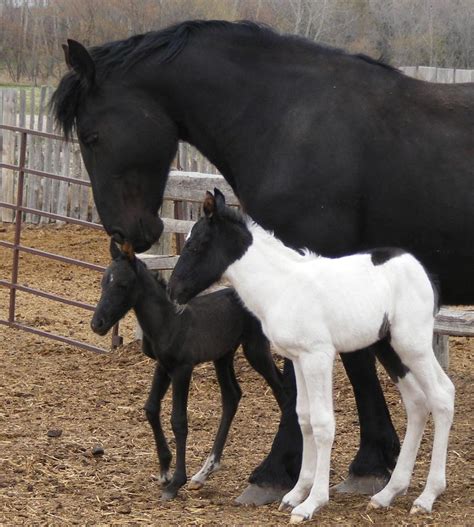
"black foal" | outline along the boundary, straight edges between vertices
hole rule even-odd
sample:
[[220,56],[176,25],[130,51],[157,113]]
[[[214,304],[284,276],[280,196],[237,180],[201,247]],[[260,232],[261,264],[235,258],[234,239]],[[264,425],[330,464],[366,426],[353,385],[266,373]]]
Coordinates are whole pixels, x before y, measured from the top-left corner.
[[[211,452],[201,469],[191,479],[190,488],[200,488],[211,473],[218,469],[226,438],[241,397],[241,391],[234,372],[233,361],[236,350],[241,344],[245,356],[251,365],[268,383],[281,409],[286,399],[282,384],[282,376],[272,358],[268,341],[262,332],[260,324],[241,304],[233,290],[226,289],[195,298],[189,302],[183,311],[178,311],[167,295],[165,281],[155,278],[126,245],[124,253],[111,241],[110,249],[113,260],[105,272],[102,281],[102,294],[93,316],[91,327],[96,333],[103,335],[133,307],[143,333],[143,353],[157,361],[151,391],[145,407],[147,417],[154,434],[161,471],[160,480],[165,487],[162,494],[162,499],[173,499],[187,480],[185,456],[188,427],[187,422],[187,402],[192,370],[199,363],[213,361],[222,396],[222,416]],[[171,479],[169,470],[172,455],[162,429],[160,418],[161,400],[172,383],[172,412],[171,423],[176,442],[176,468]]]

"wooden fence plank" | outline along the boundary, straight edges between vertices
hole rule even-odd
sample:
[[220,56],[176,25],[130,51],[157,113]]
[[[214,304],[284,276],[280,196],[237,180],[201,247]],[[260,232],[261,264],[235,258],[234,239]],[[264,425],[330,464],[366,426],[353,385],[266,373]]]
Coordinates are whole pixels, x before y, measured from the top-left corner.
[[204,174],[193,172],[175,171],[171,171],[165,188],[164,197],[165,199],[203,202],[206,190],[213,191],[216,186],[223,192],[229,205],[238,205],[239,203],[230,186],[222,176],[211,174]]
[[[59,190],[58,201],[57,208],[58,214],[66,216],[68,212],[69,196],[69,190],[70,186],[68,182],[64,181],[60,181]],[[63,146],[62,175],[69,178],[70,172],[70,143],[64,143]]]
[[[35,199],[34,200],[35,190],[37,187],[37,176],[27,174],[25,178],[25,201],[28,207],[33,208]],[[36,123],[36,119],[35,88],[31,87],[30,91],[29,112],[29,126],[31,129],[35,129]],[[36,139],[33,135],[28,137],[27,160],[27,165],[31,168],[36,168],[34,164],[35,157]],[[33,216],[28,212],[25,217],[25,223],[33,223]]]
[[[61,174],[62,167],[61,166],[61,157],[62,143],[58,140],[53,140],[52,143],[53,150],[52,157],[52,173]],[[60,181],[54,180],[53,179],[52,184],[51,209],[52,211],[57,213],[58,207]]]
[[[4,122],[9,125],[16,126],[17,108],[17,90],[9,89],[4,92],[3,102]],[[9,203],[15,203],[15,182],[17,178],[16,174],[13,170],[2,169],[1,186],[1,192],[2,200]],[[1,130],[3,147],[2,150],[2,161],[11,164],[15,164],[16,133],[4,130]],[[5,222],[12,222],[14,217],[14,211],[12,210],[3,208],[1,211],[1,219]]]
[[456,83],[460,83],[473,82],[474,80],[474,72],[473,70],[461,69],[456,69],[455,71],[454,78],[454,82]]
[[444,334],[455,336],[474,336],[474,310],[454,310],[447,308],[441,308],[436,317],[435,326],[435,333]]
[[433,337],[433,350],[437,360],[443,369],[447,372],[449,367],[449,339],[448,335],[444,335],[435,333]]
[[[52,204],[53,198],[52,194],[53,180],[48,178],[43,178],[42,184],[43,192],[43,197],[41,210],[48,212],[52,212]],[[44,170],[47,172],[52,172],[53,142],[53,140],[45,137],[43,142],[44,154]],[[45,106],[44,110],[45,114],[46,128],[46,132],[51,133],[53,132],[53,117],[52,113],[48,111],[48,102],[52,93],[52,87],[47,87],[45,91],[45,98],[44,102]],[[52,220],[44,216],[39,220],[43,223],[48,223]]]
[[[80,211],[79,215],[81,219],[87,220],[89,216],[89,208],[91,189],[85,186],[80,185],[79,189],[80,199]],[[81,179],[84,180],[89,181],[89,177],[85,167],[82,162],[82,158],[79,161],[81,169],[79,173]],[[79,146],[75,145],[75,149],[79,150]]]
[[[69,216],[73,218],[79,218],[80,212],[80,190],[79,185],[71,184],[70,193],[70,201]],[[77,148],[73,145],[71,145],[71,176],[75,179],[80,179],[81,164],[80,159],[80,153]]]
[[454,81],[454,69],[446,68],[438,68],[437,71],[437,82],[442,83],[453,83]]
[[436,82],[437,78],[437,67],[432,67],[420,66],[417,68],[416,77],[418,79],[430,82]]

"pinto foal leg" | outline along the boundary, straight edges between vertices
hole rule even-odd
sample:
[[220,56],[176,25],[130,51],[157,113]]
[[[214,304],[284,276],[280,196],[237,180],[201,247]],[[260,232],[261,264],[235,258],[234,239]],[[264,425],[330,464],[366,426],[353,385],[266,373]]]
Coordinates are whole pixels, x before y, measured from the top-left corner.
[[230,427],[238,407],[242,394],[241,390],[235,375],[233,364],[235,351],[234,351],[215,361],[214,362],[215,369],[221,392],[222,404],[222,415],[218,430],[210,454],[202,467],[191,479],[188,488],[193,489],[198,489],[203,486],[210,474],[211,474],[219,469],[222,454]]
[[373,508],[388,507],[394,498],[405,493],[409,485],[418,451],[425,427],[429,411],[425,395],[414,375],[409,371],[404,377],[395,382],[401,394],[406,411],[407,417],[407,426],[405,436],[396,466],[387,485],[379,492],[372,497],[369,503],[369,508]]
[[170,482],[169,467],[172,459],[172,455],[162,428],[161,421],[161,402],[169,387],[171,380],[164,368],[158,363],[155,368],[151,390],[147,401],[145,405],[145,410],[148,421],[153,431],[160,467],[160,484],[165,485]]
[[[425,365],[420,368],[421,375],[417,373],[417,377],[420,383],[424,388],[433,417],[434,425],[434,436],[430,467],[426,485],[421,495],[416,499],[410,512],[413,514],[418,512],[429,513],[435,500],[446,488],[446,463],[449,435],[454,413],[454,407],[455,389],[453,384],[441,367],[432,352]],[[429,381],[429,373],[437,379],[437,385]]]
[[319,346],[315,352],[306,352],[301,355],[299,361],[306,384],[306,390],[309,402],[311,429],[317,455],[316,470],[314,474],[312,486],[308,497],[292,511],[290,523],[299,523],[312,517],[315,511],[327,503],[329,496],[329,480],[331,451],[335,432],[335,423],[332,392],[332,372],[336,351],[330,345],[324,346]]
[[294,359],[293,364],[295,373],[297,392],[296,409],[303,439],[302,459],[299,477],[294,488],[283,497],[280,505],[279,510],[291,510],[302,502],[308,495],[313,484],[315,475],[317,457],[316,446],[312,431],[310,415],[310,404],[306,381],[299,359]]

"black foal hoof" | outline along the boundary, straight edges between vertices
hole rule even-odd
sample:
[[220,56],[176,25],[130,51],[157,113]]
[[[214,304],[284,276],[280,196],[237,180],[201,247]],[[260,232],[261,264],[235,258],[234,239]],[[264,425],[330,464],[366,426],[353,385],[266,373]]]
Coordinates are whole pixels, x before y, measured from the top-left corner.
[[356,476],[350,473],[349,476],[342,482],[330,488],[330,493],[348,493],[369,495],[373,495],[377,493],[385,487],[389,480],[389,476],[375,476],[371,475],[363,476]]
[[290,489],[277,486],[250,484],[241,494],[240,496],[236,498],[235,503],[241,505],[245,505],[260,506],[275,502],[279,502],[282,498]]

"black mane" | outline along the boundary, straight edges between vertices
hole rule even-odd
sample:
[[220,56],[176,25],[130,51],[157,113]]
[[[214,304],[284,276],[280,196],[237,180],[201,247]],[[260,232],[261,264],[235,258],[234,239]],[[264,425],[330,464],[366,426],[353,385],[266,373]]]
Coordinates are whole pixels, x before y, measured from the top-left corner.
[[[250,32],[269,38],[286,39],[290,41],[297,41],[327,53],[341,54],[355,57],[368,63],[392,70],[397,70],[380,60],[374,59],[363,54],[351,55],[342,50],[328,46],[314,43],[302,37],[294,35],[281,36],[268,26],[250,21],[232,22],[220,20],[196,20],[182,22],[158,31],[153,31],[97,46],[91,47],[89,51],[96,67],[96,83],[101,84],[111,72],[126,72],[133,66],[157,52],[161,52],[159,59],[160,63],[166,63],[172,61],[185,47],[191,34],[197,31],[206,30],[220,30],[231,31],[235,33]],[[87,93],[78,76],[73,70],[63,76],[51,99],[50,104],[56,123],[62,130],[66,139],[70,139],[74,128],[77,108],[83,98]]]

